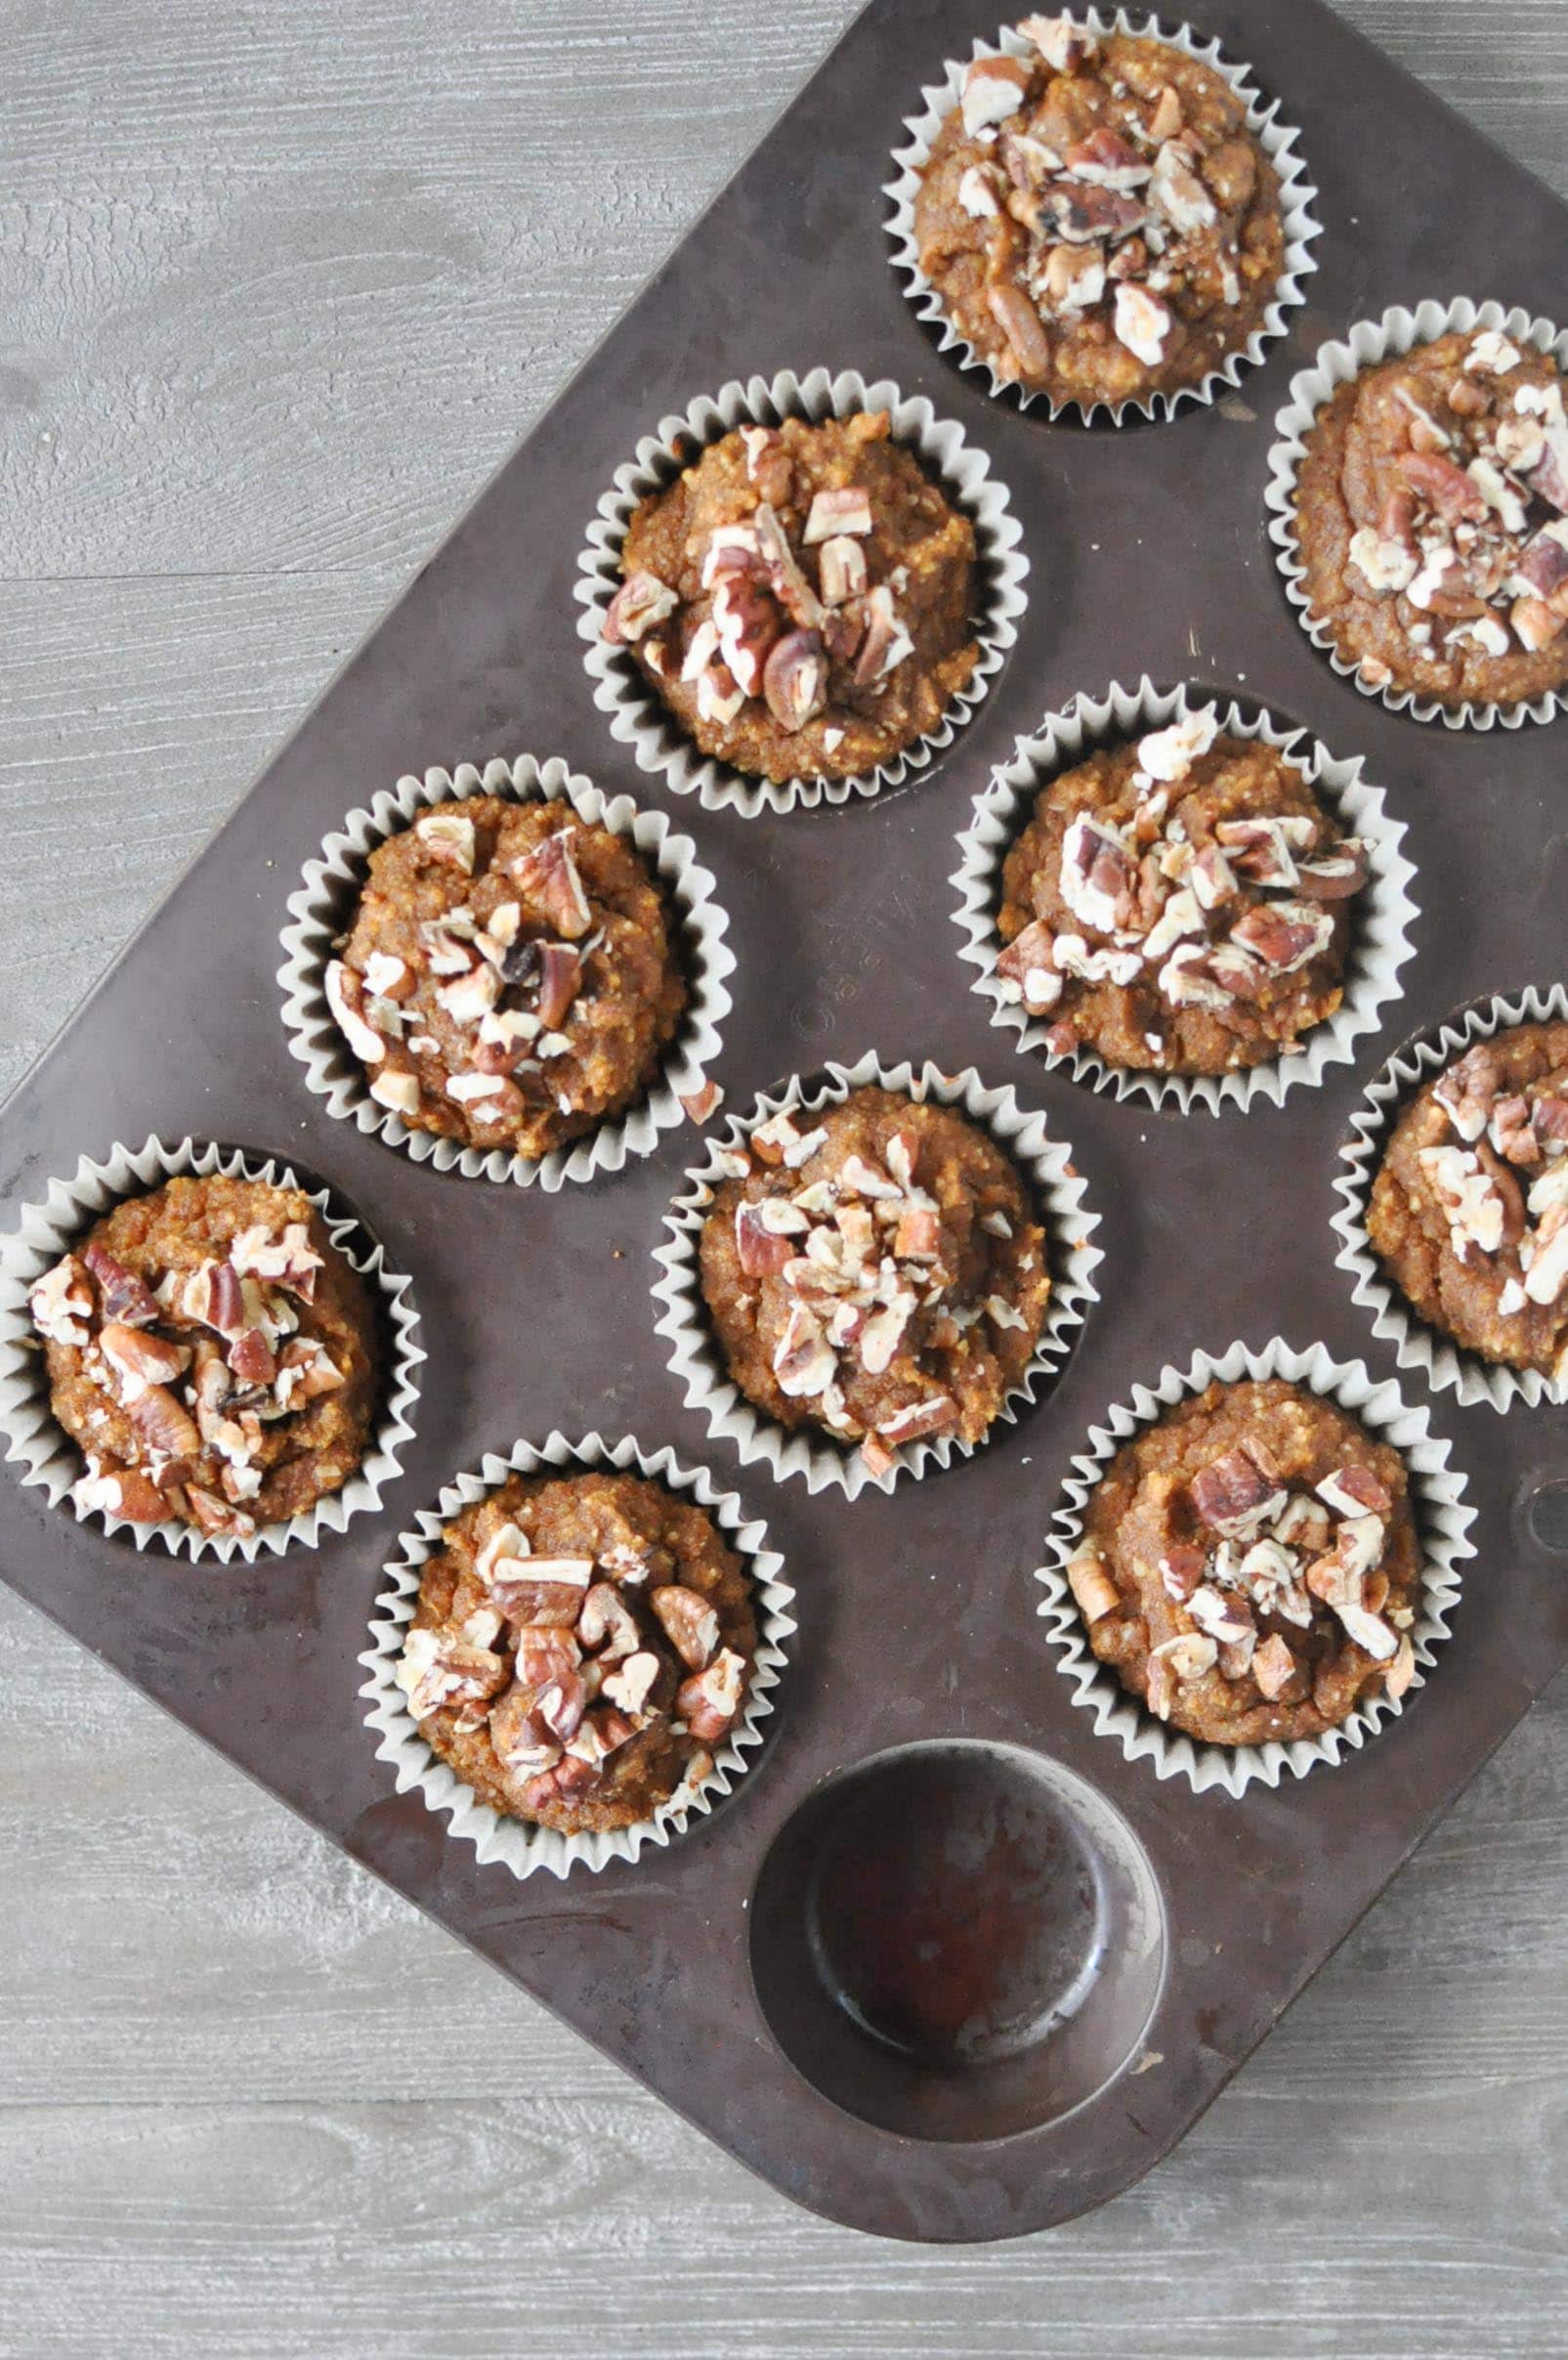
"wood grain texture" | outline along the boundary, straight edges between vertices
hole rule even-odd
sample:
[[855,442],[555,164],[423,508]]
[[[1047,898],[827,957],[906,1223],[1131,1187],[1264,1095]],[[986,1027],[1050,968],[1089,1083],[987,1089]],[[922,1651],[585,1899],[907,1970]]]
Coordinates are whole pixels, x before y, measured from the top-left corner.
[[[530,2351],[881,2360],[1048,2349],[1060,2358],[1504,2360],[1562,2351],[1568,2259],[1568,1685],[1558,1684],[1184,2147],[1147,2182],[1090,2220],[1009,2249],[957,2253],[886,2247],[818,2223],[777,2199],[17,1603],[0,1598],[0,1877],[7,1926],[0,1977],[0,2359],[462,2360]],[[845,0],[337,0],[329,10],[233,0],[0,0],[0,1082],[20,1073],[415,565],[855,12]],[[1568,8],[1556,0],[1343,0],[1343,13],[1557,186],[1568,186]]]

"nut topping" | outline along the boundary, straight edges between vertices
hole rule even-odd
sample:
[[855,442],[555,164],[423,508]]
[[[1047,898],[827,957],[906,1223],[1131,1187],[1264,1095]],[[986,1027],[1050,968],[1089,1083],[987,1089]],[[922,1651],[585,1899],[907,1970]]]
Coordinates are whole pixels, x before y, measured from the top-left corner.
[[743,1661],[734,1651],[724,1650],[706,1667],[682,1684],[676,1695],[676,1709],[685,1719],[692,1736],[709,1744],[725,1734],[739,1709],[745,1669]]
[[610,604],[603,636],[614,644],[635,644],[674,613],[679,603],[678,594],[650,573],[644,571],[633,573],[623,581]]
[[769,654],[763,672],[763,691],[768,708],[780,727],[791,733],[799,733],[826,708],[828,672],[827,660],[819,631],[798,629],[780,639]]
[[363,987],[360,979],[338,959],[327,963],[323,975],[324,994],[332,1013],[355,1054],[365,1064],[378,1065],[386,1054],[386,1041],[366,1020],[363,1011]]
[[961,108],[965,130],[971,135],[1006,120],[1019,111],[1028,89],[1030,77],[1027,69],[1019,61],[1006,57],[974,59],[965,71]]
[[1244,1448],[1231,1450],[1206,1467],[1194,1480],[1191,1488],[1194,1507],[1204,1522],[1229,1538],[1254,1533],[1286,1505],[1286,1496]]
[[[96,1305],[93,1290],[83,1266],[69,1253],[37,1282],[28,1301],[33,1324],[48,1341],[80,1347],[89,1342],[89,1324]],[[154,1317],[158,1308],[151,1303]]]
[[676,1583],[657,1587],[650,1592],[649,1606],[681,1659],[690,1671],[700,1672],[712,1661],[719,1643],[720,1628],[717,1615],[700,1594]]
[[415,823],[414,834],[419,842],[439,861],[448,863],[467,874],[473,874],[476,846],[475,833],[472,818],[457,811],[440,811],[425,816]]
[[556,832],[514,864],[513,874],[529,898],[537,902],[544,910],[557,933],[572,941],[591,931],[592,916],[571,847],[574,830],[569,827]]

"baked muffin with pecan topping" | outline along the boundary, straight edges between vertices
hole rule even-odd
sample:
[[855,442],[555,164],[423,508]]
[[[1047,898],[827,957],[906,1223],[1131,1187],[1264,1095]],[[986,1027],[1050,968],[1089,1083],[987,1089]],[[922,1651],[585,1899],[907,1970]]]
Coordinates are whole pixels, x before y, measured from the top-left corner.
[[745,425],[714,444],[665,491],[646,497],[629,524],[619,561],[624,580],[605,617],[605,640],[629,647],[653,686],[701,751],[742,771],[775,780],[866,776],[930,732],[972,678],[980,656],[973,632],[977,546],[973,526],[892,433],[889,413],[877,410],[813,423],[791,416],[779,427]]
[[1044,1234],[1015,1165],[986,1134],[951,1108],[866,1087],[814,1114],[776,1114],[726,1155],[727,1172],[700,1233],[700,1285],[731,1375],[747,1399],[788,1428],[815,1425],[842,1443],[858,1443],[873,1475],[887,1474],[901,1446],[926,1438],[981,1439],[1028,1366],[1040,1337],[1050,1287]]
[[645,1092],[686,1008],[687,990],[678,960],[676,923],[662,889],[634,844],[559,803],[476,794],[437,807],[376,848],[341,959],[329,964],[323,980],[329,1005],[349,1046],[369,1073],[369,1093],[412,1129],[535,1159],[629,1106]]
[[33,1289],[33,1326],[46,1343],[52,1412],[87,1457],[87,1473],[74,1494],[80,1505],[137,1523],[182,1521],[201,1532],[248,1537],[261,1526],[289,1521],[343,1485],[363,1458],[373,1411],[379,1356],[372,1301],[360,1275],[332,1244],[318,1208],[302,1192],[217,1175],[180,1178],[112,1209]]
[[1202,1742],[1233,1747],[1312,1738],[1342,1723],[1373,1695],[1403,1696],[1412,1680],[1420,1565],[1407,1478],[1401,1457],[1330,1400],[1282,1380],[1211,1385],[1123,1445],[1087,1503],[1081,1546],[1069,1566],[1069,1581],[1095,1654],[1164,1722]]
[[1117,32],[1103,39],[1066,16],[1033,15],[1020,23],[1030,56],[978,57],[966,69],[961,103],[935,139],[913,208],[919,262],[953,324],[1001,379],[1085,408],[1193,388],[1245,345],[1263,320],[1285,267],[1279,177],[1247,124],[1245,107],[1223,76],[1168,43]]
[[1496,330],[1448,334],[1360,374],[1335,392],[1307,435],[1296,485],[1296,528],[1310,619],[1329,628],[1339,654],[1370,687],[1407,690],[1444,705],[1528,702],[1568,682],[1568,430],[1562,373],[1552,360]]
[[996,970],[1003,996],[1050,1022],[1049,1042],[1061,1054],[1086,1045],[1116,1068],[1214,1075],[1272,1058],[1335,1012],[1340,1003],[1354,899],[1369,875],[1365,846],[1342,833],[1296,763],[1266,743],[1221,735],[1214,713],[1191,713],[1132,744],[1100,751],[1041,789],[1032,820],[1006,857],[997,925],[1004,944]]
[[699,1786],[743,1706],[758,1643],[751,1583],[705,1510],[642,1478],[599,1471],[556,1479],[513,1477],[446,1526],[441,1551],[429,1560],[396,1677],[424,1737],[463,1781],[496,1812],[573,1835],[642,1823],[684,1785]]
[[1373,1184],[1367,1232],[1387,1272],[1422,1319],[1487,1360],[1540,1371],[1558,1382],[1568,1376],[1568,1023],[1524,1024],[1481,1042],[1422,1089],[1400,1117]]

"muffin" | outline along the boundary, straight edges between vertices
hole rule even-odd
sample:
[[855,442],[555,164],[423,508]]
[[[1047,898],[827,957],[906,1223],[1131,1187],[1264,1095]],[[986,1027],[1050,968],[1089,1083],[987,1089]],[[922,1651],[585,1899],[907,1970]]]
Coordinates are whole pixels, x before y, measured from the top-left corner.
[[1286,266],[1280,182],[1228,81],[1211,67],[1160,40],[1116,32],[1102,39],[1066,17],[1033,15],[1019,24],[1030,56],[977,57],[965,70],[961,102],[935,138],[912,209],[918,261],[953,325],[1002,381],[1087,408],[1197,388],[1260,327]]
[[857,1443],[874,1475],[887,1473],[902,1445],[928,1438],[980,1441],[1031,1361],[1039,1340],[1050,1287],[1043,1233],[1017,1169],[988,1135],[950,1108],[865,1087],[816,1113],[773,1115],[733,1151],[699,1236],[700,1288],[732,1379],[753,1404],[788,1429],[814,1425],[841,1443]]
[[86,1456],[87,1474],[75,1489],[78,1505],[136,1523],[183,1522],[203,1533],[245,1537],[305,1513],[348,1481],[364,1456],[374,1405],[379,1358],[373,1304],[359,1274],[332,1244],[318,1207],[300,1190],[216,1176],[179,1179],[117,1206],[37,1282],[29,1302],[33,1325],[45,1344],[52,1412]]
[[1004,864],[997,926],[1004,946],[995,967],[1002,997],[1050,1021],[1049,1044],[1061,1054],[1087,1046],[1113,1067],[1196,1075],[1250,1066],[1286,1052],[1339,1007],[1355,899],[1369,876],[1365,845],[1340,831],[1297,765],[1265,742],[1222,736],[1214,713],[1200,710],[1130,744],[1103,751],[1049,782]]
[[1359,374],[1336,391],[1307,433],[1296,481],[1295,524],[1309,615],[1370,688],[1408,691],[1452,708],[1469,702],[1516,705],[1561,687],[1568,673],[1568,439],[1562,376],[1554,361],[1494,329],[1445,335]]
[[745,773],[783,783],[798,777],[849,778],[869,774],[928,734],[972,680],[980,656],[971,622],[977,594],[975,530],[905,446],[891,438],[888,412],[865,411],[814,423],[790,416],[778,427],[744,425],[713,445],[670,487],[644,499],[631,519],[619,557],[622,579],[602,626],[606,641],[626,647],[682,728],[704,753]]
[[555,1479],[513,1477],[445,1527],[442,1550],[428,1561],[396,1677],[425,1739],[481,1800],[497,1812],[572,1836],[645,1822],[684,1785],[699,1785],[745,1700],[758,1643],[750,1581],[705,1511],[653,1481],[608,1471]]
[[1402,1697],[1412,1681],[1420,1565],[1403,1460],[1329,1400],[1284,1380],[1211,1385],[1123,1444],[1086,1504],[1082,1542],[1067,1571],[1093,1652],[1159,1719],[1203,1743],[1228,1747],[1312,1739],[1342,1724],[1372,1696]]
[[1528,1023],[1479,1043],[1420,1092],[1399,1119],[1372,1187],[1367,1234],[1385,1270],[1422,1319],[1482,1358],[1561,1380],[1568,1375],[1568,1023]]
[[623,837],[578,818],[570,805],[477,794],[441,804],[376,848],[342,954],[323,975],[327,1002],[352,1051],[368,1072],[370,1094],[409,1127],[473,1147],[536,1159],[632,1104],[646,1090],[687,1006],[673,913],[638,849]]

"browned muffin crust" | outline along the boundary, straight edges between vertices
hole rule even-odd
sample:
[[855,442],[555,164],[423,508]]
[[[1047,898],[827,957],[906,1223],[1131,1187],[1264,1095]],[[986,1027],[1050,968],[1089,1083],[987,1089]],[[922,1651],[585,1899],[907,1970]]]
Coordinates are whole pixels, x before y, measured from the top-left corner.
[[182,1521],[204,1532],[243,1536],[303,1513],[342,1486],[362,1460],[374,1406],[378,1354],[373,1305],[361,1278],[331,1243],[319,1212],[305,1193],[220,1176],[178,1179],[114,1208],[38,1283],[31,1298],[32,1322],[46,1342],[52,1411],[86,1455],[88,1475],[75,1492],[79,1503],[135,1522]]
[[624,579],[605,620],[605,639],[629,646],[650,682],[701,751],[742,771],[775,780],[865,776],[931,731],[975,674],[976,540],[972,525],[892,433],[887,411],[812,423],[791,417],[780,427],[743,426],[708,449],[667,491],[644,499],[628,528],[619,562]]
[[1279,181],[1228,82],[1211,68],[1160,40],[1115,34],[1103,42],[1066,17],[1035,15],[1017,28],[1033,45],[1030,59],[977,59],[967,68],[962,102],[935,140],[913,209],[919,261],[954,324],[1003,380],[1087,407],[1193,387],[1245,345],[1263,319],[1285,267]]
[[1122,1447],[1088,1502],[1082,1545],[1068,1571],[1094,1653],[1162,1720],[1202,1742],[1233,1747],[1312,1738],[1340,1724],[1373,1695],[1403,1696],[1412,1679],[1420,1559],[1401,1456],[1328,1400],[1283,1380],[1210,1386]]
[[815,1424],[842,1442],[859,1442],[872,1473],[885,1474],[901,1446],[946,1435],[973,1443],[983,1437],[1035,1353],[1050,1290],[1044,1236],[1019,1172],[995,1141],[956,1111],[875,1089],[862,1089],[817,1114],[775,1115],[729,1157],[730,1175],[718,1188],[700,1237],[700,1284],[730,1373],[748,1400],[787,1427]]
[[537,1158],[633,1103],[646,1090],[686,1006],[673,913],[639,851],[621,837],[580,820],[569,805],[479,794],[439,806],[375,849],[344,953],[325,972],[327,999],[351,1048],[369,1073],[371,1094],[414,1129],[474,1146]]
[[750,1580],[706,1512],[650,1480],[595,1471],[562,1479],[512,1478],[446,1526],[442,1551],[428,1562],[397,1677],[425,1738],[483,1801],[499,1813],[572,1835],[632,1825],[647,1820],[689,1780],[694,1790],[712,1770],[713,1754],[744,1707],[758,1643]]
[[1553,361],[1492,330],[1449,334],[1361,374],[1337,390],[1307,435],[1296,492],[1297,532],[1310,616],[1329,628],[1339,654],[1374,688],[1398,687],[1452,708],[1469,701],[1513,705],[1561,687],[1568,675],[1568,438],[1561,374]]
[[1423,1320],[1486,1359],[1560,1379],[1568,1374],[1568,1024],[1522,1025],[1479,1044],[1420,1091],[1398,1121],[1371,1191],[1368,1236],[1391,1278]]
[[1337,1010],[1354,897],[1368,878],[1365,845],[1342,834],[1297,767],[1267,744],[1220,735],[1213,713],[1201,711],[1129,745],[1098,752],[1041,789],[1031,821],[1006,857],[997,924],[1004,946],[996,965],[1004,998],[1050,1021],[1049,1042],[1062,1054],[1085,1044],[1118,1068],[1213,1075],[1270,1058]]

